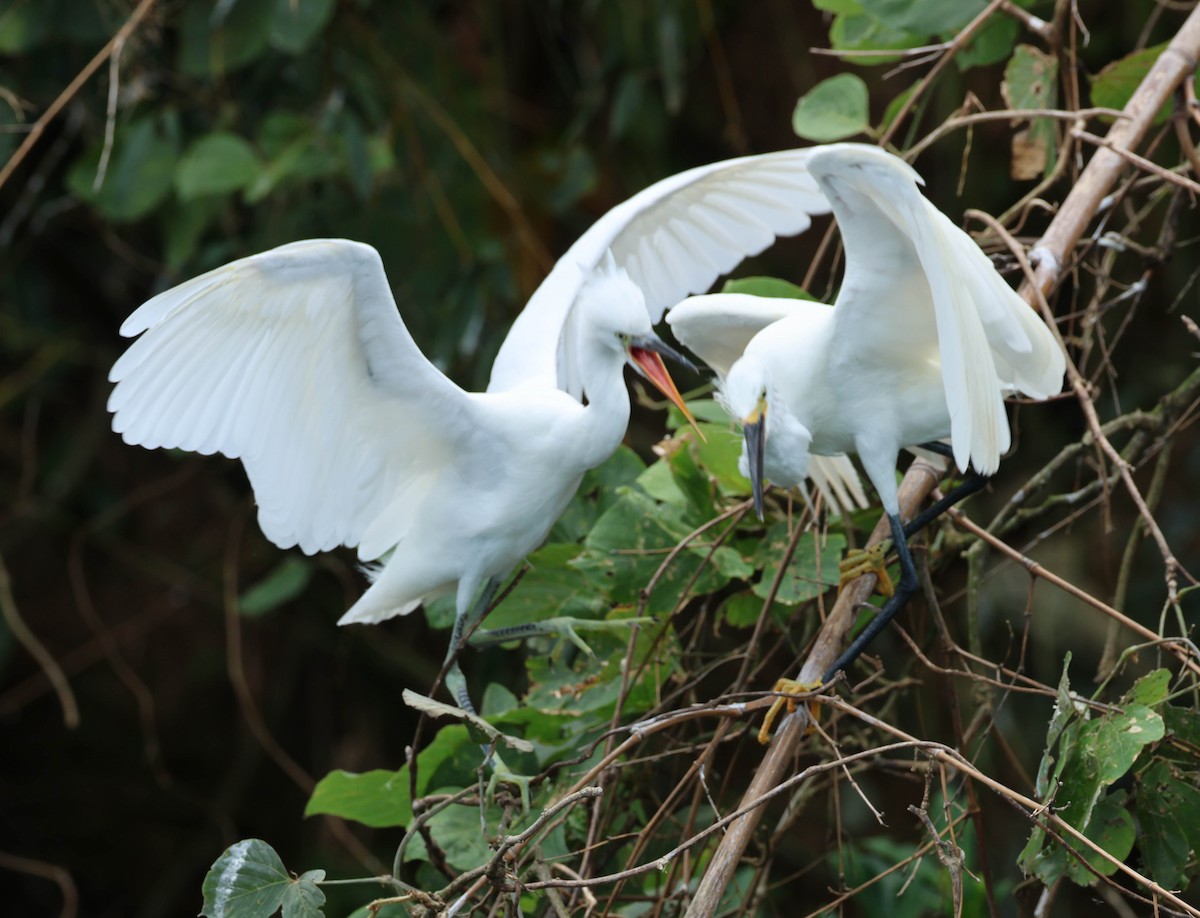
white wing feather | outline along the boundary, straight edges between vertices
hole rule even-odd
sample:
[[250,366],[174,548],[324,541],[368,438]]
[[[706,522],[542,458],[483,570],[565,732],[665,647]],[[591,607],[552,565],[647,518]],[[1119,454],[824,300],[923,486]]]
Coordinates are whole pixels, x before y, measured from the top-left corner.
[[810,161],[810,168],[832,205],[847,252],[845,279],[835,312],[839,341],[860,355],[908,349],[907,360],[915,348],[937,349],[951,421],[951,441],[956,463],[964,471],[969,463],[984,475],[994,472],[1011,439],[1002,398],[1002,384],[1038,398],[1061,390],[1064,356],[1050,331],[1004,281],[972,239],[919,194],[917,172],[897,158],[870,146],[837,144],[826,147]]
[[642,290],[652,323],[658,323],[665,308],[691,293],[702,291],[746,257],[764,250],[777,236],[797,234],[810,226],[812,215],[827,213],[830,208],[806,169],[814,149],[802,149],[739,158],[699,167],[660,181],[608,212],[568,249],[516,319],[493,364],[488,391],[506,390],[534,380],[578,394],[572,356],[560,346],[575,336],[563,335],[580,289],[608,251]]
[[767,326],[794,313],[793,301],[782,298],[757,296],[746,294],[714,294],[689,297],[671,308],[665,317],[677,339],[722,377],[728,374],[730,368],[742,355],[751,339]]
[[359,546],[363,560],[371,560],[395,545],[394,534],[382,533],[369,544],[362,540],[382,510],[407,497],[416,504],[425,478],[453,456],[453,437],[472,421],[471,399],[426,360],[400,320],[377,252],[370,246],[344,240],[306,240],[233,262],[153,297],[122,324],[122,336],[140,336],[113,366],[109,379],[117,384],[108,401],[114,428],[128,443],[227,455],[244,463],[258,503],[260,527],[273,543],[313,553],[340,545]]
[[[696,354],[723,379],[731,367],[743,354],[750,341],[763,329],[780,319],[817,308],[828,309],[832,307],[810,301],[740,294],[715,294],[689,297],[669,310],[666,319],[679,341]],[[846,455],[821,456],[811,455],[808,467],[808,476],[823,497],[832,514],[836,515],[870,506],[855,467]]]

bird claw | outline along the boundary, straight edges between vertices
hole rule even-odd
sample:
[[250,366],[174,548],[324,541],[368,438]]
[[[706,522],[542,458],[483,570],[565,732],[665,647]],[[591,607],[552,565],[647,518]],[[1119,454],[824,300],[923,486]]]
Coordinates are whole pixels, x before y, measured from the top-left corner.
[[895,594],[895,587],[886,567],[885,558],[891,546],[889,539],[864,549],[850,549],[839,565],[839,592],[851,581],[867,573],[874,573],[877,579],[876,590],[887,598]]
[[[780,694],[775,698],[765,716],[757,738],[760,744],[766,745],[770,743],[772,727],[781,710],[786,709],[789,716],[797,710],[796,694],[811,692],[821,687],[823,683],[819,680],[811,682],[801,682],[784,678],[776,682],[773,691]],[[809,704],[810,716],[815,720],[817,708],[815,704]]]

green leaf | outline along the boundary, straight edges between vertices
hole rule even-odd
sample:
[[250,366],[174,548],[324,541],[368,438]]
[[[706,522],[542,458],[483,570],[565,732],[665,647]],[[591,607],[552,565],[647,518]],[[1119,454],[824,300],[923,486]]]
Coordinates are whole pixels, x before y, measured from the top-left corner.
[[908,33],[923,38],[933,34],[956,33],[986,7],[985,0],[909,0],[857,0],[864,12],[891,30]]
[[[481,823],[480,806],[474,805],[450,805],[430,818],[427,824],[430,833],[452,867],[460,872],[486,864],[494,853],[489,845]],[[423,838],[417,835],[410,842],[405,852],[405,861],[428,860],[429,855]],[[495,825],[499,822],[501,811],[489,805],[484,809],[484,824]],[[455,794],[462,788],[451,785],[438,789],[435,793]]]
[[[269,33],[278,0],[242,0],[217,6],[209,0],[191,0],[181,14],[179,29],[181,37],[178,67],[185,75],[196,77],[219,76],[251,63],[267,50]],[[215,14],[222,7],[226,14],[220,17]]]
[[269,27],[269,41],[272,46],[288,53],[297,54],[303,52],[327,24],[335,8],[335,0],[275,0],[274,8]]
[[[1149,72],[1151,68],[1169,44],[1163,43],[1131,54],[1104,67],[1093,79],[1091,85],[1092,104],[1098,107],[1124,109],[1135,91]],[[1167,101],[1155,115],[1154,124],[1160,124],[1168,118],[1173,102]]]
[[[793,606],[817,596],[838,583],[839,577],[838,563],[845,544],[845,537],[836,533],[827,533],[823,544],[819,544],[815,533],[809,532],[801,536],[790,564],[783,575],[775,601],[785,606]],[[786,521],[772,525],[761,544],[755,560],[762,565],[762,578],[751,587],[753,594],[763,600],[768,596],[790,537]]]
[[510,595],[486,619],[485,628],[496,629],[540,621],[555,616],[594,618],[600,616],[608,606],[604,596],[596,592],[570,564],[583,551],[578,544],[551,544],[543,546],[528,557],[529,568]]
[[188,201],[202,196],[225,194],[244,189],[255,182],[262,170],[262,165],[255,151],[245,139],[233,133],[217,132],[200,138],[190,146],[179,163],[175,176],[175,188],[181,200]]
[[[1002,93],[1010,108],[1017,110],[1056,108],[1058,88],[1057,80],[1058,68],[1057,58],[1032,46],[1023,44],[1016,47],[1006,67]],[[1012,176],[1018,180],[1030,180],[1053,170],[1057,152],[1057,136],[1053,118],[1034,118],[1028,126],[1013,137]]]
[[[837,16],[830,30],[830,42],[836,50],[881,50],[910,48],[922,44],[922,38],[907,32],[890,28],[872,15],[860,11]],[[892,56],[872,56],[863,61],[864,65],[876,66],[893,63],[898,59]]]
[[[1138,841],[1143,860],[1152,878],[1168,889],[1186,888],[1188,868],[1193,851],[1200,851],[1200,790],[1166,761],[1159,760],[1152,763],[1139,777],[1136,796],[1136,809],[1141,830]],[[1190,777],[1193,782],[1197,776],[1193,773]]]
[[[1135,830],[1133,820],[1125,805],[1127,796],[1124,791],[1117,791],[1100,799],[1094,808],[1085,835],[1118,861],[1124,861],[1132,850],[1135,837]],[[1102,876],[1110,876],[1118,870],[1118,866],[1090,849],[1080,844],[1072,846],[1078,849],[1087,863]],[[1097,881],[1095,875],[1072,856],[1067,862],[1068,875],[1072,881],[1081,886],[1090,885]]]
[[721,293],[737,293],[763,297],[780,298],[792,298],[813,301],[817,299],[801,287],[786,280],[767,276],[752,276],[727,280],[722,287]]
[[245,617],[255,617],[270,612],[292,600],[302,592],[308,583],[312,572],[312,566],[304,559],[289,555],[265,577],[244,593],[239,600],[239,611]]
[[602,465],[585,473],[580,485],[568,506],[551,531],[549,538],[551,542],[578,542],[583,540],[599,516],[617,501],[617,489],[622,486],[632,485],[647,467],[632,449],[622,445]]
[[100,210],[104,216],[115,222],[126,222],[139,219],[154,210],[168,194],[178,158],[178,144],[153,119],[145,118],[117,127],[114,142],[102,183],[98,189],[93,187],[98,174],[101,150],[97,147],[73,166],[68,176],[68,186],[75,195]]
[[[1020,27],[1016,19],[1010,16],[993,15],[972,39],[955,57],[955,62],[961,72],[976,67],[986,66],[997,63],[1009,57],[1020,32]],[[940,32],[943,39],[952,40],[957,32]]]
[[1200,711],[1193,708],[1187,708],[1171,705],[1165,705],[1161,711],[1167,731],[1174,737],[1191,746],[1200,749]]
[[827,78],[799,99],[793,115],[792,124],[794,132],[800,137],[819,142],[837,141],[865,132],[869,129],[868,112],[868,91],[865,82],[857,75],[845,73]]
[[203,906],[200,914],[206,918],[268,918],[282,907],[286,918],[313,918],[320,915],[325,896],[315,884],[324,879],[324,871],[310,871],[295,879],[290,876],[275,850],[265,842],[258,839],[246,839],[231,846],[214,862],[203,882]]
[[304,816],[325,814],[353,820],[375,828],[382,828],[407,825],[412,817],[412,809],[407,766],[398,771],[376,770],[360,774],[336,770],[325,776],[316,786],[305,808]]
[[1168,698],[1171,675],[1169,670],[1161,668],[1140,677],[1122,701],[1122,705],[1134,703],[1150,707],[1154,707],[1164,702]]
[[726,601],[720,608],[720,615],[731,627],[742,628],[752,627],[757,621],[762,611],[763,600],[748,591],[735,594]]
[[1145,705],[1128,704],[1122,713],[1107,715],[1092,722],[1092,746],[1085,752],[1095,758],[1096,772],[1101,782],[1107,785],[1114,783],[1125,775],[1133,766],[1143,747],[1162,738],[1165,732],[1162,717]]

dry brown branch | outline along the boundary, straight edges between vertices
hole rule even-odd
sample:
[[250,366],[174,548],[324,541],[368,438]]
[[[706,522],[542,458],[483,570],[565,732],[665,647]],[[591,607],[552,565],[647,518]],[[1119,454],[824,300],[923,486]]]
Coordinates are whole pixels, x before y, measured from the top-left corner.
[[51,104],[32,126],[24,140],[0,171],[0,188],[4,185],[37,142],[47,127],[105,61],[127,41],[137,27],[154,6],[155,0],[142,0],[113,37],[85,66]]
[[[1097,151],[1032,253],[1037,260],[1037,290],[1021,289],[1031,306],[1057,281],[1063,265],[1114,182],[1125,160],[1111,148],[1128,149],[1140,143],[1159,108],[1186,76],[1195,70],[1200,50],[1200,8],[1194,10],[1137,90],[1107,136],[1107,145]],[[756,808],[730,824],[705,873],[687,912],[688,918],[701,918],[714,912],[762,814]],[[840,651],[845,633],[839,614],[858,608],[875,587],[873,574],[847,585],[798,676],[798,682],[818,679]],[[806,718],[803,708],[785,720],[742,798],[743,805],[762,798],[785,774],[804,735]],[[936,483],[930,469],[915,461],[901,483],[901,515],[910,517]],[[1173,600],[1174,559],[1158,531],[1164,561],[1168,563],[1168,587]],[[893,131],[933,75],[932,71],[893,122]],[[869,545],[886,538],[886,520],[881,520]],[[1093,409],[1089,424],[1094,438],[1104,438]],[[971,25],[979,25],[1000,3],[992,3]],[[979,781],[995,789],[996,781],[971,769]],[[1157,886],[1140,875],[1137,880],[1159,895]],[[1161,895],[1195,913],[1179,899],[1163,890]],[[1153,533],[1158,529],[1152,518],[1145,520]],[[1135,502],[1140,496],[1127,477]],[[878,725],[896,735],[897,731],[880,721]],[[1080,835],[1064,823],[1066,834]],[[1031,812],[1039,805],[1029,800]],[[1085,412],[1091,400],[1082,401]],[[1112,458],[1122,464],[1114,449]]]
[[62,709],[64,725],[69,729],[75,729],[80,723],[79,707],[68,680],[54,657],[45,648],[22,618],[12,592],[10,575],[4,560],[0,555],[0,615],[17,641],[36,661],[53,688]]

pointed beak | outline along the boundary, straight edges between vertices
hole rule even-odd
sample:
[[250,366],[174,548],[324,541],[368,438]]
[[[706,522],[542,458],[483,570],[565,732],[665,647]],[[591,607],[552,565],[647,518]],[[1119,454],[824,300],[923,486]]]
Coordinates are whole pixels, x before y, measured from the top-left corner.
[[669,346],[655,335],[651,334],[632,338],[627,349],[628,361],[637,371],[669,399],[680,411],[703,440],[704,436],[698,427],[695,419],[685,404],[666,368],[661,356],[668,357],[680,365],[695,371],[695,366],[681,354]]
[[765,443],[765,409],[760,408],[748,419],[744,421],[742,426],[755,510],[757,516],[760,521],[764,518],[763,502],[764,486],[764,474],[763,467]]

